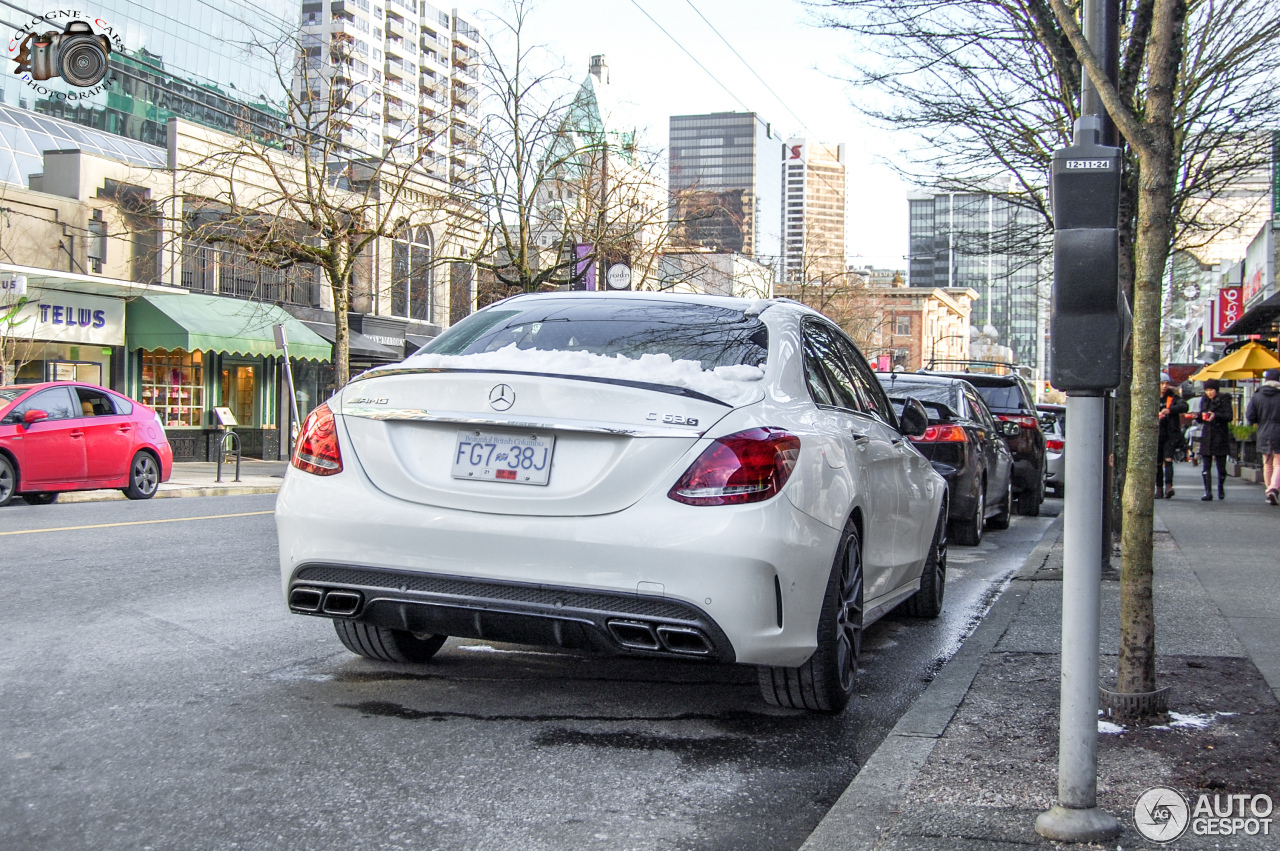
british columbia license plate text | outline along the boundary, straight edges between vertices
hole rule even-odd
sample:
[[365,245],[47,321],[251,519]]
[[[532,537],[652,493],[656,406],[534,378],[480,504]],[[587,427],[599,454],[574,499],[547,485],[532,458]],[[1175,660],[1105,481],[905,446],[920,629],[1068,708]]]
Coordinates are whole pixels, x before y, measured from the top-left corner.
[[459,432],[452,468],[454,478],[538,485],[547,485],[554,447],[554,435],[515,435],[469,430]]

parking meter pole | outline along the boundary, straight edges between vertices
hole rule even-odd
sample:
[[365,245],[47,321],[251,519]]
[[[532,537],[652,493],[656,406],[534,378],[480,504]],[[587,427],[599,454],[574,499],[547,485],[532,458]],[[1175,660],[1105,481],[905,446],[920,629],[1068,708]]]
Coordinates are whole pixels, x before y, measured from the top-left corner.
[[1096,807],[1099,690],[1098,686],[1101,561],[1100,541],[1103,531],[1103,472],[1106,399],[1100,395],[1071,395],[1067,397],[1066,484],[1063,536],[1064,555],[1061,661],[1058,805],[1037,817],[1036,831],[1050,839],[1081,842],[1098,841],[1115,836],[1120,828],[1115,818]]

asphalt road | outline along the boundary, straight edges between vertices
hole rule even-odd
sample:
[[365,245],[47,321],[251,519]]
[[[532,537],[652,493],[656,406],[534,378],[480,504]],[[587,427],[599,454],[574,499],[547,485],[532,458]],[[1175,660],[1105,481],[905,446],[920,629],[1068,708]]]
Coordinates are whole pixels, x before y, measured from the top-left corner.
[[377,664],[346,653],[327,620],[290,615],[281,601],[270,496],[243,496],[0,508],[0,847],[8,849],[556,849],[782,849],[798,847],[899,717],[968,633],[1062,505],[1050,500],[1041,518],[1016,518],[1010,531],[989,534],[980,549],[952,547],[945,615],[935,623],[890,616],[867,631],[858,697],[845,713],[832,717],[769,709],[759,700],[754,669],[593,657],[452,638],[432,664],[414,667]]

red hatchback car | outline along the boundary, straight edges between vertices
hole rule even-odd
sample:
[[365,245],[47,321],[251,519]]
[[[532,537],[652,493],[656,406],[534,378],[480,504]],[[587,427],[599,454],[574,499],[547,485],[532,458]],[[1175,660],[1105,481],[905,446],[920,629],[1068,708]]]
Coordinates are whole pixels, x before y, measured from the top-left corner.
[[62,491],[120,488],[131,499],[149,499],[172,474],[172,451],[156,413],[140,403],[100,387],[69,382],[54,382],[31,385],[0,386],[0,506],[6,505],[18,494],[29,504],[51,504]]

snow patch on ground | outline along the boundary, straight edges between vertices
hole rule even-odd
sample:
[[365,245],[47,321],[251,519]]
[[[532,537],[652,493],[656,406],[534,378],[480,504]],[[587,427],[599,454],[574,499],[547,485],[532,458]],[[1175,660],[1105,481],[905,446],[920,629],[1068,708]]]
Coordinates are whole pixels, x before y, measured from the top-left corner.
[[643,382],[688,389],[737,406],[756,401],[763,395],[758,383],[765,377],[762,368],[746,365],[724,366],[704,371],[699,361],[673,360],[668,354],[646,354],[634,359],[621,355],[609,356],[585,352],[520,349],[514,343],[496,351],[464,355],[441,355],[425,353],[411,357],[404,365],[420,368],[459,369],[490,369],[520,372],[563,374]]
[[1118,725],[1112,722],[1100,719],[1098,722],[1098,730],[1099,734],[1117,734],[1124,733],[1126,729],[1124,726]]
[[1208,728],[1218,717],[1231,717],[1238,713],[1228,712],[1220,712],[1201,714],[1186,714],[1170,711],[1170,724],[1154,726],[1150,729],[1168,730],[1177,728],[1202,730]]

